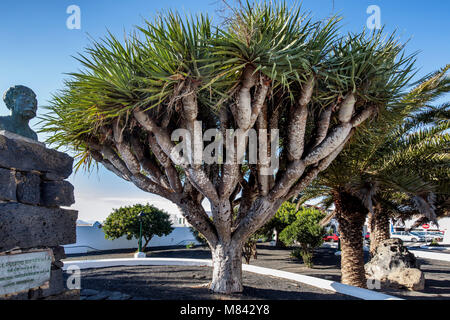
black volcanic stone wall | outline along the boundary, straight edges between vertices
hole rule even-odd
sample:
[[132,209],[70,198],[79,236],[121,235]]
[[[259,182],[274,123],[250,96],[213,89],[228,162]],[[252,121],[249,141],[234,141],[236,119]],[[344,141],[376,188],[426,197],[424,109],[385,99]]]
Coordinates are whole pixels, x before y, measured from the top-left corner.
[[3,131],[0,135],[0,253],[23,252],[29,252],[42,249],[52,249],[54,257],[52,263],[51,278],[48,287],[35,288],[28,291],[5,297],[0,297],[0,299],[36,299],[51,298],[65,293],[61,267],[64,265],[60,260],[66,257],[62,245],[76,243],[76,223],[78,212],[60,207],[68,207],[75,203],[73,186],[66,180],[72,173],[73,158],[64,153],[51,149],[46,148],[43,144]]

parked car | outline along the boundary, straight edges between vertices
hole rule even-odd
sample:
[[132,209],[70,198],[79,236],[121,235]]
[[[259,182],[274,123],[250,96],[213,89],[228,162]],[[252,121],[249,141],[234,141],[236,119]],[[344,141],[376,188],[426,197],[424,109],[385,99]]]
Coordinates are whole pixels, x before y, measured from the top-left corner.
[[444,235],[441,231],[436,231],[434,232],[429,232],[434,238],[437,242],[443,241]]
[[420,237],[424,237],[427,242],[430,241],[430,242],[433,240],[438,241],[442,241],[443,239],[443,237],[441,233],[440,232],[436,232],[418,231],[412,231],[411,233]]
[[398,232],[392,232],[391,234],[391,238],[396,238],[400,239],[404,241],[415,242],[425,242],[425,240],[426,238],[422,236],[413,234],[414,233],[404,231],[400,231]]
[[331,234],[333,235],[328,235],[323,238],[323,241],[328,242],[328,241],[332,242],[336,242],[339,241],[339,235],[335,233]]

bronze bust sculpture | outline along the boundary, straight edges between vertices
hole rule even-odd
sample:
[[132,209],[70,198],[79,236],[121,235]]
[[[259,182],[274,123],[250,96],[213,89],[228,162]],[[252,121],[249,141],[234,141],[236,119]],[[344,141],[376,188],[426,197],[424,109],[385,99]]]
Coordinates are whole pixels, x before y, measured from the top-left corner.
[[29,138],[37,141],[38,139],[37,135],[29,126],[29,121],[36,116],[37,108],[37,103],[36,94],[29,88],[21,85],[17,85],[8,89],[5,93],[3,99],[8,109],[11,109],[11,116],[0,117],[0,130],[4,130]]

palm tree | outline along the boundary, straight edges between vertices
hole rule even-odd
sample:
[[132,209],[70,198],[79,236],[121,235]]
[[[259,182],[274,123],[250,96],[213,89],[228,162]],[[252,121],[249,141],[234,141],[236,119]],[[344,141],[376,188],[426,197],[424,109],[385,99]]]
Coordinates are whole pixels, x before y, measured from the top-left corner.
[[[79,165],[101,164],[121,178],[147,192],[159,195],[178,205],[185,218],[207,239],[213,258],[213,276],[210,288],[217,293],[242,292],[242,248],[248,238],[274,216],[281,204],[300,192],[330,165],[357,129],[403,90],[411,77],[413,56],[403,56],[404,48],[393,36],[385,38],[383,30],[341,36],[337,31],[340,19],[334,17],[329,20],[315,22],[301,13],[298,7],[288,8],[286,4],[267,1],[253,4],[248,2],[231,11],[229,19],[219,26],[214,26],[208,17],[201,15],[185,18],[173,12],[160,15],[121,42],[111,35],[102,41],[94,42],[79,59],[84,68],[79,72],[72,74],[62,91],[55,94],[50,110],[44,121],[43,131],[50,134],[49,142],[61,147],[69,147],[79,155]],[[220,136],[227,137],[227,131],[240,132],[244,141],[225,145],[213,140],[207,161],[203,157],[202,138],[210,128],[215,133],[211,139]],[[258,161],[252,162],[248,151],[241,157],[236,156],[236,146],[246,150],[250,145],[244,135],[258,132]],[[212,221],[201,204],[206,198],[211,203]],[[181,130],[194,138],[174,141]],[[181,157],[178,147],[185,147]]]
[[[364,268],[362,230],[368,213],[371,213],[372,236],[371,240],[374,247],[380,241],[390,236],[388,212],[409,214],[413,212],[423,214],[432,220],[436,219],[433,202],[436,193],[443,194],[448,187],[449,165],[448,146],[449,138],[448,134],[449,122],[444,119],[442,115],[448,114],[448,105],[437,107],[431,107],[427,104],[449,90],[449,80],[446,73],[450,66],[443,69],[424,78],[398,100],[390,101],[376,120],[368,124],[352,138],[350,143],[327,170],[321,173],[311,186],[298,196],[300,200],[299,204],[313,198],[321,197],[322,204],[328,207],[334,204],[335,208],[333,214],[338,220],[340,228],[342,283],[363,287],[367,286]],[[439,180],[446,175],[446,180]]]
[[448,125],[449,127],[449,103],[437,107],[426,106],[419,111],[410,115],[402,126],[392,137],[397,143],[391,144],[392,149],[390,154],[391,160],[387,165],[392,167],[391,171],[397,171],[407,176],[411,169],[420,181],[419,187],[423,183],[430,184],[423,187],[423,193],[420,198],[401,191],[385,189],[377,195],[378,202],[369,218],[369,223],[371,231],[370,238],[370,250],[372,254],[381,241],[389,239],[390,235],[389,222],[390,218],[399,218],[403,220],[418,216],[417,222],[413,226],[431,221],[436,222],[437,218],[448,215],[450,206],[450,166]]

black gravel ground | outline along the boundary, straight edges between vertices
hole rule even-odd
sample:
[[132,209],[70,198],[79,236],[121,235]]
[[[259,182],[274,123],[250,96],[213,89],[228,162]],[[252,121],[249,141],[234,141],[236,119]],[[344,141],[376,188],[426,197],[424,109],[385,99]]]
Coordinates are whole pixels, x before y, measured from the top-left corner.
[[[81,283],[82,289],[96,290],[100,292],[119,292],[128,296],[132,299],[161,300],[207,300],[211,299],[218,300],[262,300],[266,299],[273,300],[348,300],[354,298],[292,281],[245,272],[243,273],[244,289],[243,294],[236,294],[229,296],[211,293],[205,286],[211,279],[212,271],[210,267],[182,266],[138,266],[134,267],[114,267],[83,270]],[[106,299],[106,295],[100,294],[97,298]],[[82,298],[96,300],[95,296]]]
[[[82,271],[82,287],[91,289],[121,291],[117,288],[126,288],[128,294],[134,297],[139,297],[140,291],[148,293],[147,298],[157,299],[215,299],[219,298],[210,294],[206,288],[191,288],[209,282],[211,275],[211,268],[194,267],[122,267]],[[335,255],[336,249],[324,246],[315,251],[314,268],[308,268],[301,261],[290,259],[290,249],[281,249],[262,244],[258,244],[258,260],[252,260],[250,264],[259,266],[307,275],[339,282],[341,277],[340,268],[340,257]],[[353,298],[286,280],[244,272],[244,293],[235,297],[235,299],[352,299]],[[407,299],[450,299],[450,263],[441,261],[418,258],[425,275],[425,289],[420,291],[393,290],[382,287],[380,291],[399,297]],[[198,247],[193,249],[186,249],[181,247],[165,248],[153,248],[147,253],[148,257],[211,259],[211,254],[207,248]],[[113,251],[69,256],[67,260],[82,260],[121,258],[133,257],[134,250]],[[364,260],[368,261],[369,257],[366,251]],[[183,292],[176,293],[181,287]]]

